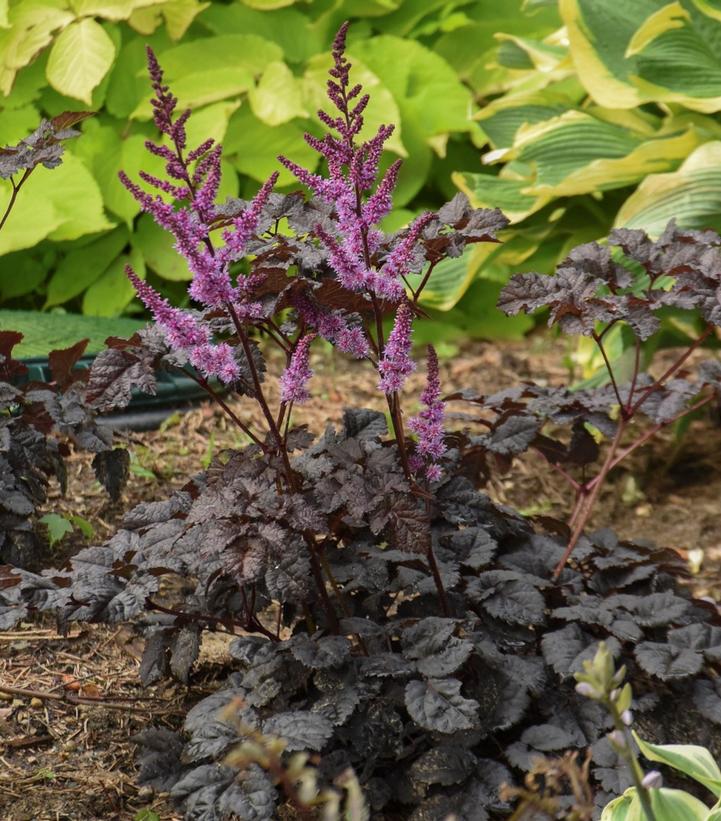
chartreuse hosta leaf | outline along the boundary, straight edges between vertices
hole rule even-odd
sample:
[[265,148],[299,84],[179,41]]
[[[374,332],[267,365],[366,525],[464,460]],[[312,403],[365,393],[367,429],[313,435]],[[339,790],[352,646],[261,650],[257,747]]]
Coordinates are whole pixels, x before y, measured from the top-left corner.
[[649,175],[625,202],[617,214],[615,224],[620,227],[642,228],[655,237],[660,234],[669,220],[673,218],[683,227],[692,228],[721,227],[721,141],[711,141],[697,148],[676,171],[670,173]]
[[573,59],[581,80],[593,98],[599,103],[610,108],[632,108],[650,101],[681,103],[694,111],[711,112],[721,109],[721,58],[717,46],[719,17],[708,13],[708,9],[718,12],[717,4],[689,0],[660,4],[655,0],[635,0],[631,3],[609,3],[604,0],[560,0],[560,10],[567,28]]
[[513,144],[516,133],[521,126],[546,121],[562,114],[575,106],[582,96],[581,90],[574,99],[544,88],[543,90],[504,95],[485,106],[475,117],[494,148],[510,148]]
[[283,61],[274,61],[266,67],[255,88],[251,89],[249,96],[249,102],[256,117],[271,126],[278,126],[297,117],[304,117],[308,115],[304,108],[301,87],[289,67]]
[[90,17],[99,17],[110,20],[126,20],[138,9],[159,4],[157,0],[70,0],[70,6],[77,16]]
[[425,306],[441,310],[449,310],[457,304],[477,276],[483,264],[496,249],[494,245],[485,243],[478,245],[473,245],[459,257],[444,260],[436,266],[422,294],[420,302]]
[[[115,226],[104,215],[101,193],[96,182],[90,172],[81,160],[67,152],[62,165],[55,169],[37,168],[24,186],[0,236],[0,254],[31,247],[43,239],[67,240],[110,229]],[[0,181],[0,202],[6,203],[10,193],[10,184],[6,181]]]
[[633,734],[641,752],[647,759],[667,765],[687,775],[706,787],[718,798],[721,797],[721,771],[710,752],[704,747],[692,745],[655,745],[644,741],[634,732]]
[[115,47],[110,37],[99,23],[88,17],[70,23],[56,38],[49,55],[46,72],[49,83],[60,93],[91,105],[92,90],[103,80],[115,59]]

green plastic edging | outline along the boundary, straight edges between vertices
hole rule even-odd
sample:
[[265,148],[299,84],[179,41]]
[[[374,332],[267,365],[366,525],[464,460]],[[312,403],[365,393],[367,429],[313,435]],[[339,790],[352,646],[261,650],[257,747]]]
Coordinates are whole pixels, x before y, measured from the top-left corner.
[[[85,354],[77,365],[90,368],[95,355],[105,348],[105,341],[110,335],[127,339],[146,324],[142,321],[126,318],[109,318],[57,313],[51,314],[27,311],[0,310],[0,330],[23,332],[24,339],[12,352],[28,366],[27,379],[33,381],[49,381],[51,377],[48,362],[48,355],[50,351],[69,347],[84,338],[90,339]],[[157,388],[155,396],[134,391],[127,412],[138,413],[164,408],[168,410],[207,398],[207,394],[190,378],[161,370],[157,372]]]
[[14,350],[15,356],[20,359],[39,358],[47,359],[49,351],[70,347],[85,337],[89,339],[86,355],[98,354],[105,346],[105,339],[110,336],[127,338],[145,325],[145,321],[126,318],[112,318],[88,316],[65,313],[45,313],[29,311],[0,310],[0,330],[17,331],[23,334],[24,338]]

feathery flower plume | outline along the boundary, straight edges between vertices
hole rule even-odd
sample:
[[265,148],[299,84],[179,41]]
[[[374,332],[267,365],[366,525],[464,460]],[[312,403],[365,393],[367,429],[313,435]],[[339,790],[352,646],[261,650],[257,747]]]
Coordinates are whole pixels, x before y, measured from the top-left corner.
[[172,306],[146,282],[140,279],[129,265],[125,267],[125,272],[133,285],[140,299],[152,314],[156,322],[163,332],[170,347],[174,349],[186,350],[209,342],[209,334],[206,328],[201,325],[195,317],[188,313]]
[[240,375],[240,369],[231,346],[227,343],[213,344],[208,343],[194,347],[189,352],[189,362],[207,378],[216,377],[227,384],[236,381]]
[[315,304],[304,294],[299,294],[293,300],[293,304],[302,320],[340,350],[358,359],[362,359],[369,355],[370,351],[368,340],[363,329],[360,325],[350,325],[346,317],[339,311],[327,312]]
[[281,401],[300,403],[307,401],[310,397],[307,387],[307,383],[314,373],[309,365],[310,346],[316,334],[308,334],[300,339],[292,355],[290,363],[281,376]]
[[402,301],[397,311],[394,325],[389,337],[381,360],[377,366],[381,377],[378,388],[387,394],[391,394],[402,389],[406,379],[415,369],[415,364],[411,358],[412,313],[408,301]]
[[443,402],[440,397],[441,393],[437,353],[430,344],[427,350],[428,359],[427,370],[427,383],[421,395],[421,400],[426,407],[408,421],[408,429],[417,435],[416,455],[417,459],[416,471],[425,466],[426,478],[435,482],[441,475],[440,466],[436,463],[446,452],[443,426],[445,411]]

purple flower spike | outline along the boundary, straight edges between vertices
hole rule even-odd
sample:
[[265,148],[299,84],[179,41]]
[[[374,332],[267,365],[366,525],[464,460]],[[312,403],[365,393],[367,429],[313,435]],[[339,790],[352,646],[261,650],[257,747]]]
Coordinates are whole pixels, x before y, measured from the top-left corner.
[[151,313],[163,332],[170,347],[174,349],[187,350],[199,345],[203,345],[209,342],[209,335],[207,329],[202,326],[195,317],[188,313],[173,307],[148,284],[138,277],[130,266],[126,266],[125,272],[133,285],[139,297]]
[[418,438],[416,449],[416,472],[424,465],[426,466],[425,474],[428,481],[437,481],[441,475],[441,470],[437,462],[446,452],[443,427],[444,417],[444,404],[440,397],[440,382],[437,355],[432,345],[428,345],[427,385],[421,395],[421,400],[425,407],[419,414],[408,421],[408,427]]
[[233,220],[233,230],[228,230],[223,233],[223,238],[226,244],[217,254],[218,262],[227,263],[239,259],[244,255],[247,243],[256,232],[263,209],[268,201],[278,177],[278,173],[274,172],[261,188],[245,210]]
[[225,342],[215,345],[208,343],[194,347],[189,353],[189,362],[207,378],[216,377],[227,384],[236,381],[240,375],[240,369],[234,355],[233,348]]
[[287,402],[303,403],[309,399],[310,395],[307,389],[307,383],[314,373],[309,365],[310,346],[316,334],[309,334],[300,339],[292,355],[290,363],[287,368],[281,376],[281,401]]
[[426,212],[418,217],[413,223],[404,237],[389,254],[381,271],[383,275],[396,279],[411,272],[415,248],[425,227],[433,220],[434,216],[431,212]]
[[378,388],[387,394],[391,394],[402,389],[406,379],[415,369],[415,364],[411,358],[412,311],[408,302],[404,301],[400,305],[397,311],[394,326],[390,334],[381,360],[378,367],[381,378]]

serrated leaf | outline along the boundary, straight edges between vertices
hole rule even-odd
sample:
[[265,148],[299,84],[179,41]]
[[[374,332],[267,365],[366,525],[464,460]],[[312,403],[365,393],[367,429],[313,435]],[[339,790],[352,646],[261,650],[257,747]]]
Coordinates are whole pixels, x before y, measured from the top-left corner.
[[69,533],[73,532],[73,524],[67,519],[59,514],[49,513],[40,518],[39,522],[47,528],[48,541],[51,548],[61,541]]
[[115,58],[115,47],[112,40],[100,25],[93,19],[85,18],[72,23],[64,29],[56,39],[50,52],[46,70],[48,81],[60,93],[83,101],[89,106],[92,102],[92,91],[106,75]]
[[310,669],[324,669],[338,666],[349,656],[352,645],[347,638],[340,636],[329,636],[317,638],[312,638],[300,633],[292,639],[291,646],[291,652],[296,659]]
[[693,649],[655,642],[642,642],[635,648],[635,657],[641,667],[647,672],[665,681],[670,679],[683,678],[699,673],[703,666],[703,655]]
[[474,700],[465,698],[460,694],[461,682],[452,678],[424,680],[416,680],[409,682],[405,689],[405,703],[411,717],[423,728],[443,733],[452,733],[460,730],[471,729],[478,717],[479,704]]
[[285,741],[289,751],[315,750],[321,751],[333,732],[333,727],[330,721],[321,715],[306,711],[292,711],[275,714],[263,723],[263,733],[280,737]]
[[429,750],[414,761],[408,774],[412,780],[420,782],[424,785],[440,784],[446,786],[459,783],[465,780],[475,768],[477,763],[476,756],[469,750],[463,747],[450,745],[440,745]]

